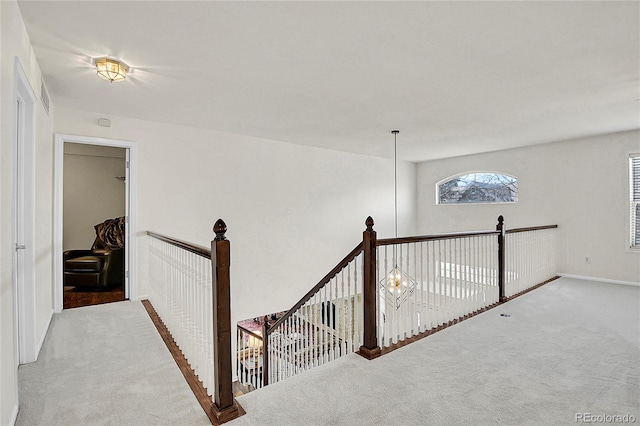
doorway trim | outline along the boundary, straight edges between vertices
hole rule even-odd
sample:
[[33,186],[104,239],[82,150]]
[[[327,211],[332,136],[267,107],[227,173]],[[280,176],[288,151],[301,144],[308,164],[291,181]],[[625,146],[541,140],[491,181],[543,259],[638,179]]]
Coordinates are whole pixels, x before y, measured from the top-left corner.
[[[35,111],[36,97],[18,57],[14,59],[14,103],[15,109],[13,143],[14,147],[13,200],[14,205],[13,214],[13,274],[14,296],[14,329],[16,345],[16,365],[33,362],[37,359],[39,349],[36,336],[35,271]],[[22,221],[18,221],[18,215],[22,216]]]
[[55,134],[54,171],[54,210],[53,214],[54,226],[53,244],[54,248],[54,278],[53,282],[54,306],[54,312],[61,312],[63,308],[63,211],[64,142],[124,148],[129,149],[129,166],[127,170],[126,197],[126,210],[125,215],[127,219],[125,242],[126,251],[125,294],[131,300],[138,300],[136,252],[136,211],[137,199],[136,186],[137,156],[135,143],[130,141],[64,134]]

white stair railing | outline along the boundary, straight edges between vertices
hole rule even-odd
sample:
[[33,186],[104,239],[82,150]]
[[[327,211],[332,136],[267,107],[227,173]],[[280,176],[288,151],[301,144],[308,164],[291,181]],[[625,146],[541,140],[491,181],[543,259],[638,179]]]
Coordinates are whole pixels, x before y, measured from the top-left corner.
[[507,298],[523,292],[550,278],[555,277],[557,273],[557,261],[558,257],[557,244],[557,225],[512,229],[505,232],[504,242],[505,246],[505,294]]
[[485,231],[476,233],[440,235],[383,240],[377,240],[377,270],[376,279],[378,284],[377,321],[378,344],[384,349],[431,329],[455,322],[497,303],[499,299],[498,278],[498,231]]
[[263,363],[263,346],[262,331],[256,332],[247,329],[237,324],[236,357],[236,367],[238,382],[244,386],[248,392],[263,387],[262,367]]
[[225,235],[227,228],[223,220],[218,218],[213,228],[215,237],[211,244],[212,250],[148,231],[149,275],[149,299],[145,304],[165,341],[185,377],[213,424],[222,424],[244,413],[232,394],[232,362],[230,279],[230,244]]
[[277,382],[304,371],[326,363],[358,350],[362,343],[363,322],[362,317],[362,243],[347,256],[291,309],[273,324],[265,323],[262,334],[264,338],[263,355],[263,385]]
[[367,218],[362,242],[283,316],[273,321],[265,320],[261,333],[237,327],[237,370],[240,383],[252,390],[274,383],[356,351],[361,355],[370,359],[484,311],[555,277],[557,268],[557,225],[505,230],[504,218],[500,215],[496,230],[406,237],[378,240],[372,217]]
[[149,233],[149,264],[150,270],[149,299],[179,348],[206,389],[209,395],[213,396],[213,378],[214,374],[212,328],[213,329],[211,252],[201,247],[179,245],[167,238],[153,233]]

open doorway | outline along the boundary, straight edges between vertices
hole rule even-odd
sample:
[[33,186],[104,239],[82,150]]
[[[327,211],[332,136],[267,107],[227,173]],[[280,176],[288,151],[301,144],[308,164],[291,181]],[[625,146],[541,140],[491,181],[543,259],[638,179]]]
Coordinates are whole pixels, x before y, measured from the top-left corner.
[[125,244],[126,216],[126,190],[127,148],[64,142],[63,207],[63,269],[64,276],[63,307],[65,309],[126,300],[125,291],[125,261],[127,248]]
[[59,312],[64,308],[129,299],[137,300],[137,289],[135,279],[135,176],[136,152],[134,142],[72,135],[55,134],[54,248],[54,311]]

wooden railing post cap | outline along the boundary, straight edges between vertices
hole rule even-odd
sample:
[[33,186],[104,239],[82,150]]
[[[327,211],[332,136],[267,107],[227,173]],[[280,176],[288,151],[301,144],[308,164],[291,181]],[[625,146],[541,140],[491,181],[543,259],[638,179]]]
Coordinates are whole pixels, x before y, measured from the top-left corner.
[[498,218],[497,230],[501,230],[503,226],[504,222],[504,218],[503,215],[500,215]]
[[221,219],[218,219],[214,225],[213,230],[216,235],[215,239],[213,240],[218,241],[222,241],[226,239],[225,234],[227,230],[227,226],[224,221],[220,218]]
[[367,225],[366,231],[373,231],[374,221],[372,217],[370,216],[368,216],[365,222],[366,227]]

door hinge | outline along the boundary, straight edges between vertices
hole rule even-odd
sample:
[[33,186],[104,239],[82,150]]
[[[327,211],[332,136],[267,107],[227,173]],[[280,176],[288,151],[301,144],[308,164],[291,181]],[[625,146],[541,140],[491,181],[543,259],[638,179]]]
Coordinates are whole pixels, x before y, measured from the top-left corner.
[[130,162],[128,161],[126,161],[126,167],[127,169],[130,168]]
[[125,276],[128,280],[129,276],[129,271],[126,271],[125,274]]
[[26,248],[26,246],[25,245],[21,245],[16,243],[15,248],[16,252],[18,250],[25,250]]

